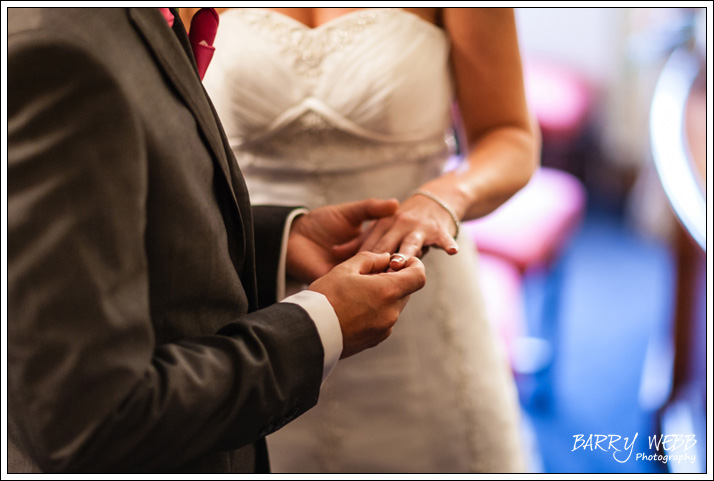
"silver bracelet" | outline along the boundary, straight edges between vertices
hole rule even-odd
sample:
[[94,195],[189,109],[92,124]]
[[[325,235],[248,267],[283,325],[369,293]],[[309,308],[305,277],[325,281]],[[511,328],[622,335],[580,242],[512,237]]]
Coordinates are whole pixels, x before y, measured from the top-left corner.
[[453,234],[453,239],[456,240],[458,236],[460,229],[460,223],[459,219],[451,207],[439,198],[427,191],[419,189],[415,191],[413,195],[421,195],[425,196],[429,198],[441,206],[445,210],[446,210],[451,217],[456,227],[456,231],[454,235]]

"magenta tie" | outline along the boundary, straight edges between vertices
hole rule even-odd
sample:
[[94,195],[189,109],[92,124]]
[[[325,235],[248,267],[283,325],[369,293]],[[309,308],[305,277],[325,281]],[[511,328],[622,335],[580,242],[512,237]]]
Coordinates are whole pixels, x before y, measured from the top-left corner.
[[[213,46],[219,22],[219,18],[218,14],[214,8],[202,8],[192,17],[189,33],[189,39],[197,65],[200,78],[203,78],[213,56],[215,49]],[[174,25],[174,17],[169,8],[159,8],[167,23],[170,28]]]
[[189,39],[193,50],[197,65],[200,78],[203,78],[215,51],[213,46],[219,22],[219,15],[214,8],[202,8],[192,17],[189,33]]

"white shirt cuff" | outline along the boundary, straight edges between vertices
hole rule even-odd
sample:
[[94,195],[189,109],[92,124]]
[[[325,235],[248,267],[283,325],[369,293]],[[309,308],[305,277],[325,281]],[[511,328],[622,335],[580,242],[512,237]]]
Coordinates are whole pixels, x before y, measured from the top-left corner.
[[286,267],[287,247],[290,229],[293,221],[297,216],[310,212],[304,208],[299,208],[291,212],[287,217],[283,234],[277,277],[277,301],[282,302],[290,302],[298,305],[305,309],[315,324],[323,346],[324,354],[323,373],[322,380],[323,384],[339,360],[343,347],[343,342],[340,324],[334,309],[325,296],[317,292],[306,290],[306,285],[287,278]]
[[283,236],[281,242],[281,248],[278,266],[276,290],[277,297],[277,301],[280,301],[288,295],[287,291],[288,287],[293,293],[305,288],[302,284],[295,282],[287,282],[291,284],[286,288],[286,280],[287,276],[286,269],[286,263],[288,240],[291,226],[294,219],[300,215],[308,213],[310,211],[305,208],[299,208],[292,211],[286,219],[283,231]]
[[324,357],[322,383],[325,381],[336,365],[340,358],[343,346],[343,339],[340,324],[334,309],[326,297],[322,294],[314,291],[305,290],[296,294],[290,296],[281,301],[296,304],[302,307],[309,315],[315,324],[324,349]]

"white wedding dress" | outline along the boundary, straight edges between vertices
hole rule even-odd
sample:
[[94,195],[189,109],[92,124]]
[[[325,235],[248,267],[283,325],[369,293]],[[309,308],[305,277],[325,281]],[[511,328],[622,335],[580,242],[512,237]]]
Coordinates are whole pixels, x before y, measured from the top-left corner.
[[[451,80],[448,67],[449,39],[443,30],[402,9],[370,9],[347,14],[313,29],[285,15],[263,9],[231,9],[222,14],[215,44],[216,52],[204,82],[220,116],[245,178],[254,204],[304,205],[310,207],[372,197],[405,199],[421,184],[442,173],[450,152],[446,138],[450,128]],[[503,351],[486,318],[477,281],[475,248],[464,235],[460,240],[460,252],[452,257],[434,248],[425,257],[427,287],[413,295],[388,340],[374,348],[339,362],[323,387],[317,406],[267,439],[273,472],[425,472],[503,472],[523,470],[518,428],[517,396]]]

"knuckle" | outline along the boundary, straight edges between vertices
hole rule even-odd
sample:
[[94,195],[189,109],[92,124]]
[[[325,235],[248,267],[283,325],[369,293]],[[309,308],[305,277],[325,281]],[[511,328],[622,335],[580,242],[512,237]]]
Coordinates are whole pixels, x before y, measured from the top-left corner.
[[424,238],[424,234],[420,231],[413,231],[413,232],[409,234],[405,240],[409,243],[418,247],[422,244],[423,244]]

